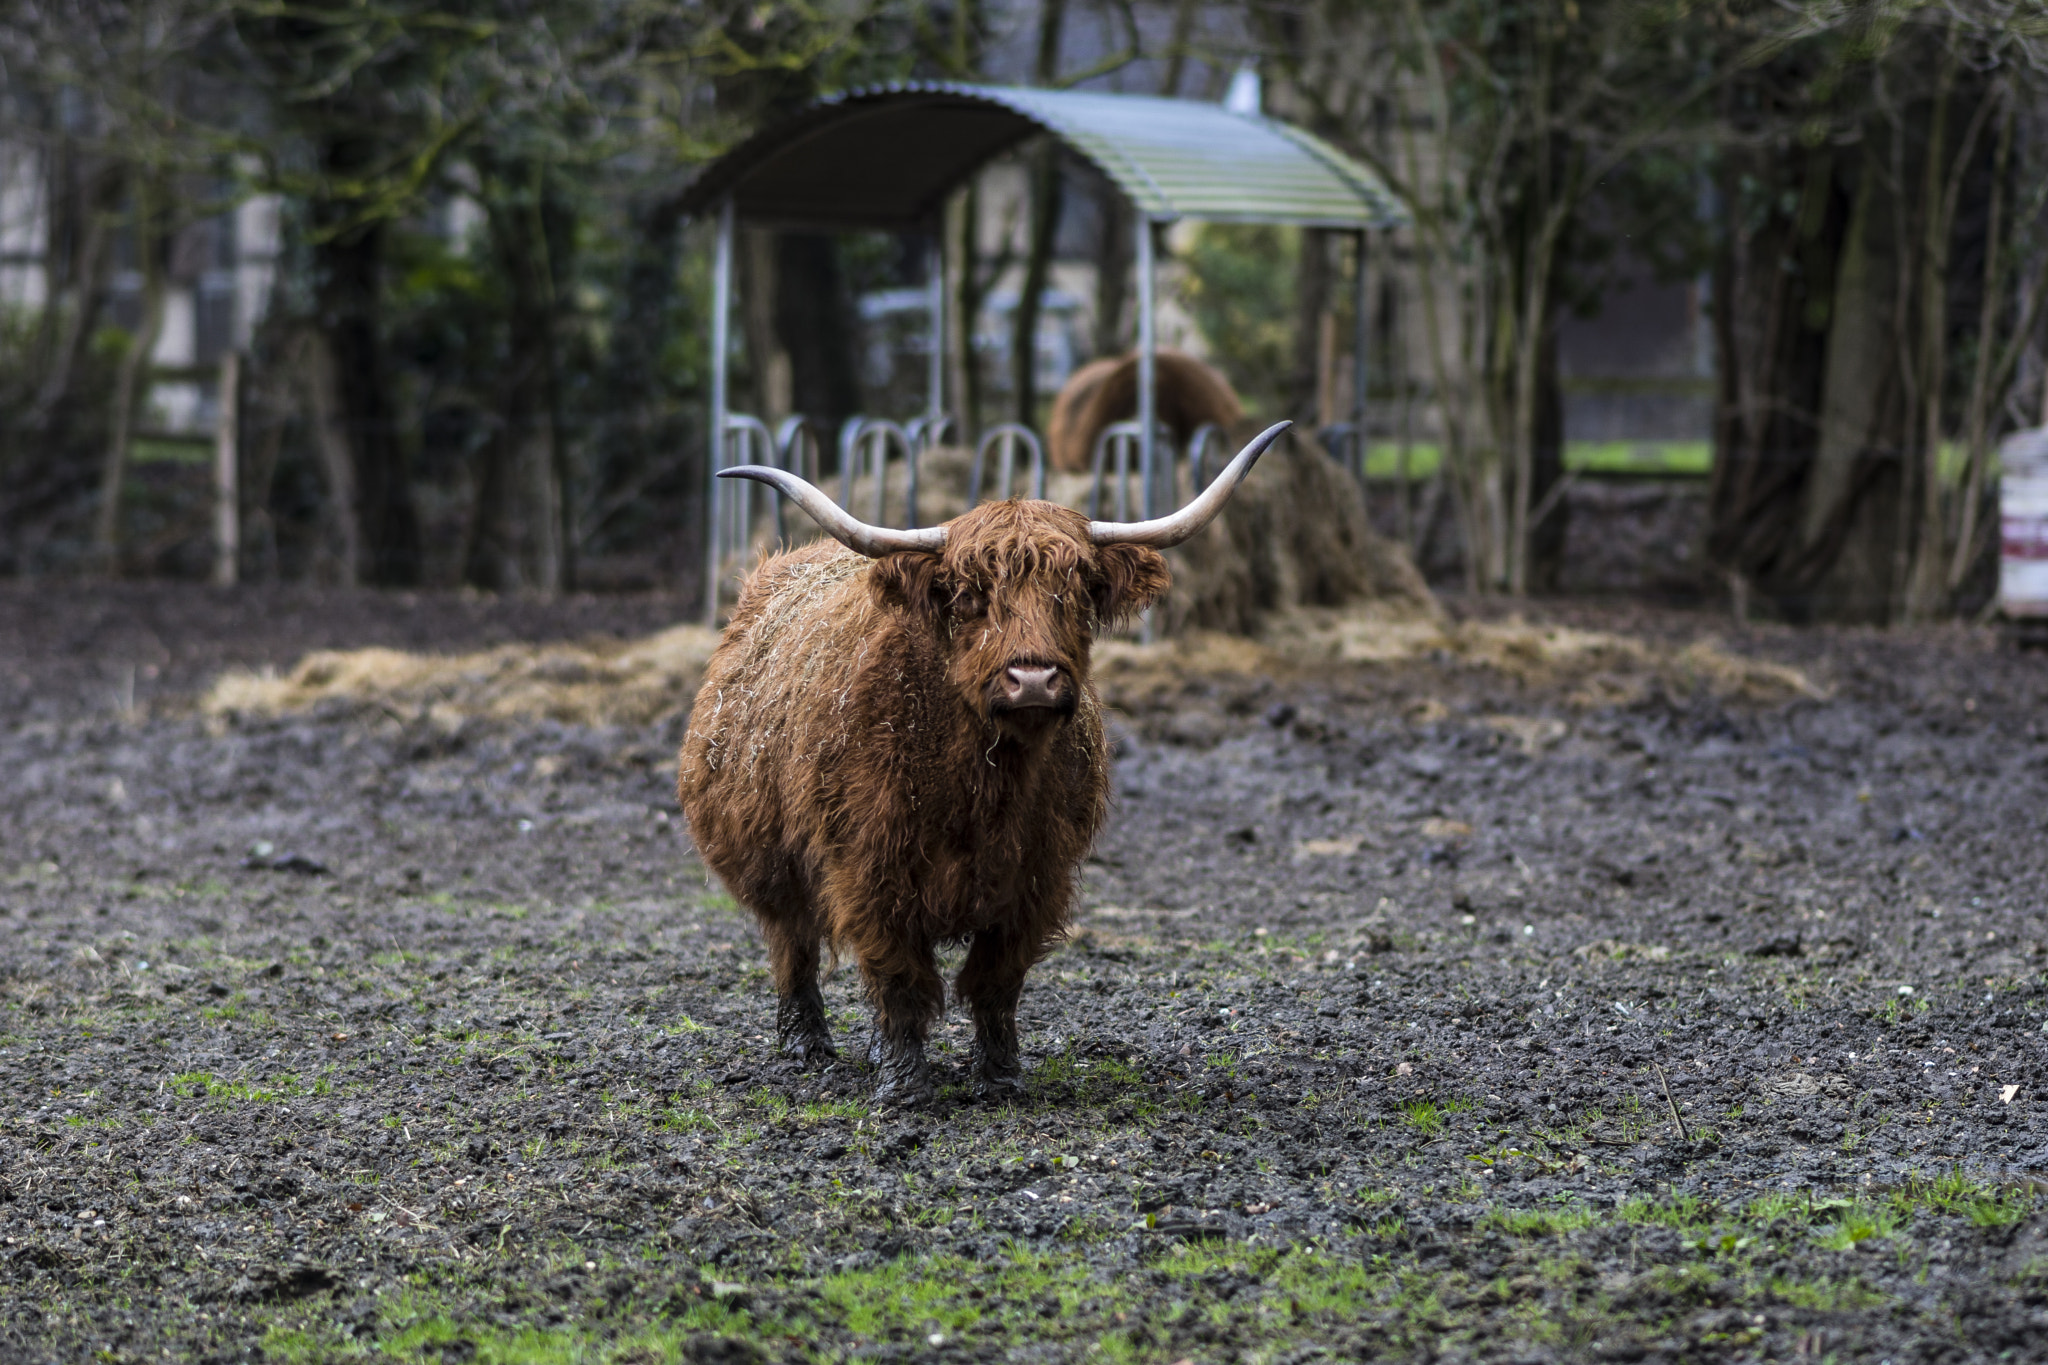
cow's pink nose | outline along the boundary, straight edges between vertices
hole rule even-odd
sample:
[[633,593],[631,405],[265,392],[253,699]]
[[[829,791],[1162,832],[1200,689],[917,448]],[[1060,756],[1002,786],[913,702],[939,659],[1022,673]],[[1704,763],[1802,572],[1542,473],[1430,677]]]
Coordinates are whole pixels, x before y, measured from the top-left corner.
[[1005,670],[1003,677],[1004,700],[1012,707],[1058,706],[1060,699],[1061,670],[1057,667],[1027,666],[1011,666]]

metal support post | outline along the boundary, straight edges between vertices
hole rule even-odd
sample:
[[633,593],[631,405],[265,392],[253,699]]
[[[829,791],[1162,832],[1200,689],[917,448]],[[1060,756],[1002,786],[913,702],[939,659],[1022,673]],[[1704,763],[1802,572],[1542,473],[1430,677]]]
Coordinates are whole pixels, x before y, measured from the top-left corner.
[[1368,356],[1369,320],[1368,314],[1367,233],[1361,228],[1355,235],[1354,274],[1355,308],[1354,331],[1354,391],[1351,417],[1356,474],[1363,490],[1369,449],[1366,426],[1367,392],[1369,375]]
[[936,443],[940,436],[937,425],[944,412],[945,338],[945,274],[944,227],[942,218],[934,228],[928,250],[929,274],[927,289],[928,297],[930,354],[929,358],[927,419],[932,426],[931,440]]
[[[1139,347],[1138,352],[1138,411],[1141,490],[1140,515],[1143,520],[1155,518],[1156,374],[1156,286],[1152,221],[1143,211],[1137,217],[1136,263],[1138,290]],[[1141,619],[1141,638],[1148,643],[1153,639],[1152,615],[1148,609]]]
[[238,580],[240,537],[238,452],[239,383],[239,356],[231,350],[221,359],[215,449],[215,559],[211,581],[218,586],[233,586]]
[[1141,212],[1137,217],[1136,260],[1139,333],[1137,385],[1141,492],[1140,519],[1151,520],[1155,515],[1156,375],[1156,288],[1152,222]]
[[719,207],[715,240],[712,307],[710,425],[707,453],[707,482],[704,526],[707,551],[705,582],[705,623],[711,630],[717,627],[721,563],[720,528],[720,481],[717,476],[723,457],[727,428],[729,323],[735,216],[733,201],[728,197]]

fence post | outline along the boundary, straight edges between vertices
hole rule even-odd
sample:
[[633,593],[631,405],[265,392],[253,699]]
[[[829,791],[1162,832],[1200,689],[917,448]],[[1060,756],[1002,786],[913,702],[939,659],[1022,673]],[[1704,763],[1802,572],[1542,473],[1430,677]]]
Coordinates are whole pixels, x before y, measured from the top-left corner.
[[231,350],[223,356],[220,365],[214,468],[214,505],[215,556],[211,581],[217,586],[234,586],[238,580],[240,538],[238,446],[239,424],[239,355]]

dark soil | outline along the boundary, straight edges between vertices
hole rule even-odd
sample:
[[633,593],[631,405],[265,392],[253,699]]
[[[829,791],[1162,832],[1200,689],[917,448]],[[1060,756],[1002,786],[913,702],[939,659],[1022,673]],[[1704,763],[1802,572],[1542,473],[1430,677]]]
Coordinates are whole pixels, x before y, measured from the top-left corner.
[[[1693,556],[1707,528],[1707,481],[1689,478],[1632,479],[1580,478],[1564,494],[1556,513],[1565,523],[1558,588],[1569,593],[1633,594],[1696,603],[1703,595],[1725,602],[1725,584],[1703,572]],[[1454,514],[1447,504],[1440,510],[1420,564],[1433,584],[1448,585],[1464,582],[1464,545]],[[1400,539],[1399,486],[1391,481],[1375,481],[1366,494],[1373,525],[1385,537]],[[1426,501],[1419,490],[1414,496],[1417,516]]]
[[[424,597],[16,587],[0,592],[0,925],[0,1359],[29,1362],[99,1359],[716,1360],[888,1358],[1063,1360],[2023,1360],[2048,1354],[2048,982],[2041,886],[2048,857],[2048,656],[2013,654],[1982,633],[1731,632],[1724,621],[1576,606],[1556,614],[1681,640],[1697,632],[1810,670],[1833,695],[1764,711],[1660,690],[1630,709],[1574,710],[1558,692],[1454,661],[1291,679],[1192,679],[1170,703],[1119,720],[1118,813],[1084,880],[1082,923],[1026,988],[1027,1103],[976,1106],[956,1080],[929,1113],[870,1113],[863,1065],[805,1075],[775,1057],[762,951],[745,915],[706,881],[670,811],[676,733],[471,722],[453,730],[370,709],[222,725],[188,702],[222,662],[290,664],[304,648],[378,642],[461,650],[508,637],[642,631],[675,619],[674,602],[620,599],[544,605]],[[845,969],[825,989],[849,1059],[865,1013]],[[957,1016],[936,1042],[943,1075],[967,1050]]]

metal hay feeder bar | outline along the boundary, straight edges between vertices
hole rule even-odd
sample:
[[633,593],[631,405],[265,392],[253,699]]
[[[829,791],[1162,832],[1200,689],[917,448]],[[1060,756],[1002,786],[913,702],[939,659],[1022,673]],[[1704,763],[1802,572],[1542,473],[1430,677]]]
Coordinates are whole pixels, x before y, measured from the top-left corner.
[[[1349,461],[1363,474],[1366,381],[1365,234],[1405,224],[1407,212],[1371,171],[1322,140],[1281,120],[1205,102],[1152,96],[930,82],[860,89],[825,99],[759,132],[704,168],[684,195],[685,213],[715,216],[710,437],[706,514],[706,621],[715,627],[727,552],[745,545],[747,524],[735,524],[733,545],[723,544],[721,503],[745,493],[715,478],[739,449],[762,444],[763,424],[730,411],[728,385],[733,239],[737,222],[810,230],[926,231],[933,241],[928,279],[931,347],[925,412],[907,427],[865,420],[841,437],[842,505],[851,494],[854,463],[871,448],[879,498],[888,442],[901,443],[910,462],[908,520],[914,525],[918,456],[953,424],[945,409],[944,207],[949,195],[989,161],[1034,135],[1050,135],[1102,172],[1134,209],[1139,367],[1135,428],[1142,518],[1158,516],[1155,230],[1180,218],[1335,229],[1354,234],[1358,312]],[[1033,437],[1034,495],[1042,495],[1042,454]]]

